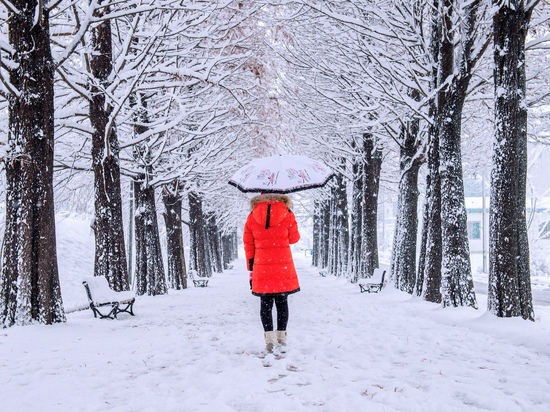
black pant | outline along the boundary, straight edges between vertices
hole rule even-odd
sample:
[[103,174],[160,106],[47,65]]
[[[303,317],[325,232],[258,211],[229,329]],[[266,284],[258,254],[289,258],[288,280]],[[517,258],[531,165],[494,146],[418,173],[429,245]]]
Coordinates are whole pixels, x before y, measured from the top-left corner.
[[260,306],[260,315],[264,331],[273,331],[273,319],[272,315],[273,303],[275,303],[277,310],[277,330],[286,330],[289,316],[287,296],[262,296]]

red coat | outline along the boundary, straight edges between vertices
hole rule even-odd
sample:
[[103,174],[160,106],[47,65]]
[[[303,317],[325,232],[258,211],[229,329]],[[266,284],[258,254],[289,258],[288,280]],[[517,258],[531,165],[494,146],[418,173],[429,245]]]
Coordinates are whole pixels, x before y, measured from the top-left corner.
[[288,196],[275,194],[265,194],[251,198],[251,212],[245,225],[243,238],[248,270],[250,270],[249,259],[253,259],[252,294],[259,296],[274,294],[289,294],[299,291],[299,284],[293,261],[290,245],[296,243],[300,238],[295,216],[291,210],[292,204]]

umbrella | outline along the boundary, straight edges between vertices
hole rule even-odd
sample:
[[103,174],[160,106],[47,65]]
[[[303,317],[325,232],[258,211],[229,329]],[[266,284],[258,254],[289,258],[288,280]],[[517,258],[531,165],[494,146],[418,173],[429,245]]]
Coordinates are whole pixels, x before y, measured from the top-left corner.
[[321,162],[302,155],[278,155],[269,157],[259,158],[254,160],[239,169],[228,182],[243,192],[288,193],[324,186],[330,178],[335,175],[330,168]]

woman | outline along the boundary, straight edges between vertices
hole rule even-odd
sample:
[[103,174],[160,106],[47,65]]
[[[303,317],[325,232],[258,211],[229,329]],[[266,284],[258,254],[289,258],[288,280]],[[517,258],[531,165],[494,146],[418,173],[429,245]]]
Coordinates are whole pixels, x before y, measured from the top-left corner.
[[[251,199],[250,204],[251,212],[245,225],[243,238],[248,270],[252,272],[252,294],[261,298],[260,315],[265,334],[266,350],[271,353],[278,344],[284,352],[287,338],[288,307],[287,296],[300,290],[299,284],[290,248],[290,244],[296,243],[300,237],[294,213],[291,211],[292,203],[288,196],[277,194],[262,194]],[[274,330],[272,312],[274,302],[277,308],[277,330]]]

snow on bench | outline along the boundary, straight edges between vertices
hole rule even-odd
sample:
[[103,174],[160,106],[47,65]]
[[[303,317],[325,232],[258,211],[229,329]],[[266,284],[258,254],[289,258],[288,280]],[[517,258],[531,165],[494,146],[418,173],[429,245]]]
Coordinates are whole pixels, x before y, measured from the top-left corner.
[[357,284],[359,285],[361,293],[365,292],[372,293],[377,293],[383,288],[384,284],[384,278],[387,271],[379,268],[374,270],[373,276],[369,278],[363,279],[358,280]]
[[198,277],[197,271],[193,270],[189,270],[188,273],[188,278],[192,280],[195,287],[207,287],[208,285],[208,278]]
[[[86,292],[89,302],[90,308],[93,312],[95,317],[99,316],[101,319],[106,318],[115,319],[118,313],[125,312],[133,316],[135,316],[133,312],[133,305],[135,301],[135,297],[134,293],[130,291],[116,292],[110,289],[107,279],[103,276],[95,276],[87,279],[82,282]],[[97,308],[109,306],[111,307],[110,313],[104,314]]]

